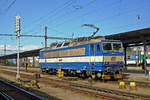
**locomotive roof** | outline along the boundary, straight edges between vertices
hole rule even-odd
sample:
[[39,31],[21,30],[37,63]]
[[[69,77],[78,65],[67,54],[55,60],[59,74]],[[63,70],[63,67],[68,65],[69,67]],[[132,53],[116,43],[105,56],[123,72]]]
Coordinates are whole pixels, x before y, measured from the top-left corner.
[[[96,43],[96,42],[101,42],[102,40],[105,40],[105,38],[102,37],[98,37],[93,39],[88,40],[88,37],[80,37],[80,38],[74,39],[71,41],[60,42],[60,43],[55,42],[55,43],[50,44],[50,47],[47,48],[45,48],[40,51],[43,51],[43,50],[58,49],[58,48],[72,47],[72,46],[84,45],[84,44],[88,44],[88,43]],[[66,46],[65,44],[67,44]],[[64,45],[65,45],[65,46]]]
[[[95,43],[100,42],[104,40],[105,40],[105,38],[101,36],[97,36],[97,37],[92,38],[94,39],[90,39],[87,37],[82,37],[75,39],[71,41],[69,41],[57,43],[56,42],[51,44],[50,47],[42,49],[41,51],[55,49],[63,48],[75,46],[88,44],[91,43]],[[110,41],[109,39],[108,41]],[[113,41],[115,41],[114,39]],[[118,41],[117,39],[116,41]]]

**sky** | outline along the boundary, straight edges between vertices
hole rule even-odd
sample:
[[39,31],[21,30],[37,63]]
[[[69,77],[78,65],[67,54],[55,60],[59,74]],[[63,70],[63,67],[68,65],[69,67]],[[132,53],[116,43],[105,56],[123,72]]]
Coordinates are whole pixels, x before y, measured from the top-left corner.
[[[15,16],[21,16],[21,30],[20,34],[33,35],[44,35],[44,27],[47,26],[48,28],[48,36],[55,37],[65,37],[72,38],[72,33],[74,38],[78,37],[89,36],[95,31],[95,29],[81,25],[86,24],[92,24],[100,28],[100,29],[96,36],[102,36],[119,33],[131,31],[139,29],[148,28],[150,27],[150,0],[0,0],[0,34],[15,34]],[[21,37],[21,49],[22,51],[34,49],[44,47],[44,38]],[[0,36],[0,55],[3,55],[4,44],[8,50],[14,50],[12,51],[7,51],[7,53],[14,53],[16,49],[17,42],[15,37],[8,37]],[[48,46],[53,42],[59,42],[63,40],[48,39]],[[140,19],[137,17],[140,16]]]

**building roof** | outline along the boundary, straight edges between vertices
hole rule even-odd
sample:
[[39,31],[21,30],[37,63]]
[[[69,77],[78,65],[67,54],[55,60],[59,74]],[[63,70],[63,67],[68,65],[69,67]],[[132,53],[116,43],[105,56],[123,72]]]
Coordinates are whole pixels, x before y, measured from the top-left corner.
[[[19,53],[19,57],[21,58],[26,57],[39,56],[39,51],[42,49],[36,49],[34,50],[26,51]],[[3,56],[0,56],[0,59],[8,59],[17,58],[17,53],[12,54]]]
[[116,34],[108,35],[105,36],[106,39],[121,40],[124,44],[124,45],[129,46],[138,46],[143,45],[143,41],[146,41],[146,44],[150,44],[150,28],[146,28],[144,29],[143,29],[132,31],[120,33]]

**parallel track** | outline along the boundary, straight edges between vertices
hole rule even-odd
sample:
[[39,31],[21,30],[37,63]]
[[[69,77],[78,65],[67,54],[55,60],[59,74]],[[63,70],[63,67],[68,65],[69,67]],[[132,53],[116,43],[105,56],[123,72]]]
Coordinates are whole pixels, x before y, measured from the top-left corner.
[[71,83],[70,86],[75,87],[83,88],[92,90],[97,91],[102,93],[106,93],[110,94],[117,95],[124,97],[126,97],[130,99],[134,99],[132,100],[137,99],[140,100],[138,99],[143,100],[150,100],[150,95],[146,95],[133,93],[126,92],[115,90],[105,88],[95,87],[90,86],[86,85],[79,84],[73,83]]
[[[94,93],[86,91],[87,90],[91,90],[97,92],[99,96],[100,95],[105,97],[107,96],[111,98],[115,98],[115,96],[121,96],[122,98],[122,100],[129,100],[133,99],[144,100],[150,100],[150,95],[146,95],[133,93],[126,92],[114,90],[106,88],[95,87],[91,87],[87,85],[78,84],[74,83],[64,80],[59,80],[51,79],[44,77],[43,77],[40,79],[38,80],[43,83],[43,82],[46,83],[53,85],[57,87],[72,88],[73,88],[77,91],[79,92],[81,90],[83,92],[88,92],[88,94],[90,93],[91,95]],[[31,75],[24,75],[26,74],[22,75],[28,77],[26,78],[30,77],[31,79]],[[119,82],[110,82],[111,83],[115,84]],[[137,81],[137,85],[140,86],[140,82],[138,83]],[[127,82],[131,82],[130,81],[126,81],[125,79],[126,84]],[[145,82],[141,82],[144,84],[142,85],[145,85]],[[49,80],[50,81],[45,81],[45,80]],[[118,99],[113,99],[116,100],[120,100]],[[147,82],[146,84],[149,85]],[[109,81],[107,82],[109,83]]]
[[11,84],[0,79],[0,100],[47,100],[47,99],[36,95],[23,89]]
[[[129,82],[136,82],[136,84],[138,87],[149,88],[150,88],[150,82],[146,82],[134,81],[122,80],[123,81],[127,84],[129,84]],[[116,81],[112,81],[108,80],[110,81],[106,81],[106,83],[114,84],[118,84],[118,82]],[[34,71],[28,70],[28,73],[36,73],[38,71]],[[38,69],[39,71],[39,68],[35,68],[33,69]],[[101,83],[103,81],[98,81]],[[17,70],[15,69],[10,69],[13,70]],[[77,78],[75,79],[79,79],[81,78]],[[6,68],[4,69],[9,69],[7,68]],[[20,71],[25,71],[23,70],[22,70]],[[41,72],[40,74],[42,74]],[[47,73],[47,75],[48,75],[48,74]],[[96,81],[97,83],[97,80]]]
[[111,89],[98,87],[94,86],[85,85],[83,84],[73,83],[68,81],[62,80],[49,79],[49,78],[44,77],[41,79],[45,80],[49,80],[51,82],[48,82],[49,84],[54,85],[57,87],[73,88],[74,89],[79,92],[80,91],[87,93],[86,92],[88,93],[86,94],[91,94],[91,95],[93,94],[98,95],[102,97],[102,95],[105,99],[107,97],[108,100],[110,99],[111,100],[150,100],[150,95],[139,94],[133,93],[122,91],[115,90]]
[[150,88],[150,82],[144,82],[138,81],[134,81],[122,80],[126,83],[129,84],[131,82],[135,82],[137,84],[135,85],[139,87]]
[[0,100],[15,100],[9,96],[5,93],[4,92],[0,92]]

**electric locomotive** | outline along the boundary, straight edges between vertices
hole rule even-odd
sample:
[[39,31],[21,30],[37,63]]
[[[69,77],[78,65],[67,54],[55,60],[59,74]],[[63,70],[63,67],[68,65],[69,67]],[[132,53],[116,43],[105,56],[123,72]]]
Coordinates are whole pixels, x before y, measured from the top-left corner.
[[78,75],[82,77],[92,77],[93,79],[97,78],[106,79],[115,78],[119,79],[122,78],[122,71],[124,64],[124,52],[122,42],[118,40],[105,40],[105,38],[101,37],[97,38],[96,38],[88,40],[80,38],[80,41],[79,39],[75,41],[59,43],[54,43],[48,48],[46,48],[40,51],[40,54],[39,65],[42,70],[50,73],[57,73],[58,69],[61,69],[65,74]]

